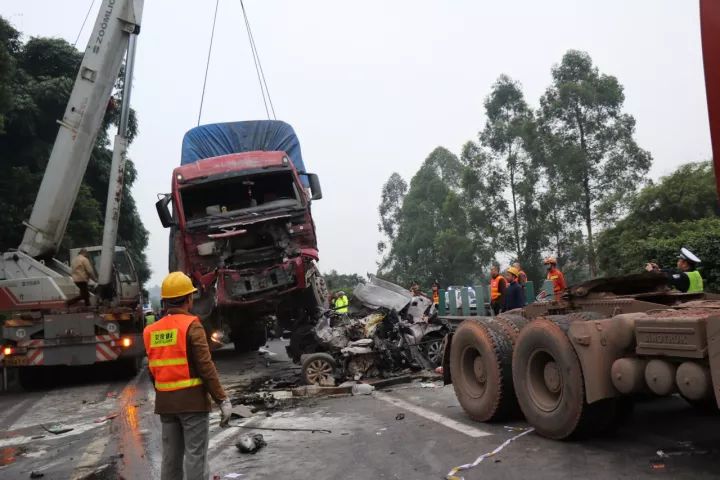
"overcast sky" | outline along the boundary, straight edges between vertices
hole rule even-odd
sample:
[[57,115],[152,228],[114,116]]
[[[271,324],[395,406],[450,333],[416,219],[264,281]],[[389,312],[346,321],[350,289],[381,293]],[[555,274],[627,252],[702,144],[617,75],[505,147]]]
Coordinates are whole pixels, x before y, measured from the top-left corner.
[[[475,137],[484,124],[483,99],[501,72],[521,82],[528,101],[534,107],[550,81],[550,69],[568,49],[586,50],[603,73],[616,75],[626,92],[625,110],[637,118],[637,141],[654,156],[653,179],[668,173],[681,163],[711,158],[703,78],[697,1],[683,0],[608,0],[589,2],[550,0],[462,0],[444,1],[406,0],[322,1],[316,0],[244,0],[278,117],[292,124],[299,136],[307,169],[320,175],[325,198],[312,205],[319,238],[321,269],[363,274],[376,269],[377,211],[382,184],[394,170],[409,180],[432,149],[441,144],[457,154],[465,141]],[[169,191],[171,170],[179,164],[182,134],[196,125],[214,4],[212,0],[147,0],[139,39],[132,105],[138,113],[140,134],[129,150],[140,175],[133,192],[142,218],[151,235],[148,254],[154,274],[149,285],[158,284],[167,270],[167,232],[161,226],[153,208],[157,193]],[[202,123],[266,118],[238,0],[221,0]],[[52,36],[74,41],[91,0],[1,0],[0,13],[27,36]],[[84,48],[101,1],[97,0],[78,45]]]

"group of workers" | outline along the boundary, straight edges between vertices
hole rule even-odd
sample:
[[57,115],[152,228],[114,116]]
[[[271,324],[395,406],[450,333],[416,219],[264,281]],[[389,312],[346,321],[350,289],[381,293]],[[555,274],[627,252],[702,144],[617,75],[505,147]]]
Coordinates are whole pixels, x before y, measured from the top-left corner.
[[[519,262],[514,262],[501,276],[499,267],[496,265],[491,266],[489,287],[490,295],[490,307],[495,315],[503,311],[507,311],[524,307],[527,304],[526,299],[525,286],[528,280],[527,275],[523,270]],[[552,282],[554,295],[559,295],[566,287],[566,285],[563,273],[557,267],[557,259],[553,256],[549,256],[544,259],[543,263],[547,268],[546,279]]]
[[[220,427],[228,427],[233,407],[220,382],[216,368],[212,360],[205,331],[198,317],[190,313],[193,303],[193,295],[197,290],[188,276],[181,272],[172,272],[162,281],[161,294],[165,316],[145,327],[143,334],[149,369],[156,390],[155,413],[160,415],[162,427],[162,452],[161,479],[208,478],[208,460],[209,414],[212,400],[220,407]],[[525,306],[525,285],[528,277],[517,262],[501,273],[497,266],[492,267],[490,284],[491,308],[495,314]],[[677,263],[678,272],[662,269],[655,263],[646,264],[646,270],[665,274],[669,284],[680,291],[692,293],[703,291],[703,280],[697,269],[700,259],[686,248],[682,248]],[[547,268],[546,279],[552,281],[554,294],[559,295],[566,287],[564,276],[557,266],[557,259],[551,256],[543,259]],[[331,308],[340,313],[347,313],[349,301],[344,291],[338,291],[331,296]],[[86,253],[82,251],[73,265],[73,271],[80,270],[90,278]],[[439,304],[440,286],[436,280],[432,289],[432,300]],[[410,289],[413,295],[423,295],[415,281]],[[86,275],[77,275],[76,283],[87,283]]]

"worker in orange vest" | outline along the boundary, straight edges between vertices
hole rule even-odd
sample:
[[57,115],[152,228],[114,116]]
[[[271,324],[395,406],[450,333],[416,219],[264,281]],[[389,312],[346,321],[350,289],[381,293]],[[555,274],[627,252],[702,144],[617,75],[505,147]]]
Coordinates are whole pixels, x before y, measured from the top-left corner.
[[565,290],[567,286],[564,277],[563,273],[557,268],[557,258],[553,256],[549,256],[545,258],[543,263],[548,266],[546,279],[553,282],[553,292],[556,299],[558,298],[561,293]]
[[502,310],[504,301],[503,296],[506,289],[507,283],[504,277],[499,274],[499,266],[493,265],[490,272],[491,277],[490,282],[490,305],[495,315],[499,314]]
[[161,480],[181,479],[196,480],[205,480],[209,478],[209,469],[207,456],[209,429],[210,396],[221,408],[221,427],[228,426],[233,407],[220,383],[217,371],[211,358],[205,331],[198,318],[188,312],[193,306],[193,294],[197,291],[189,277],[181,272],[172,272],[164,280],[161,287],[161,295],[167,315],[144,329],[143,335],[151,375],[156,390],[155,413],[160,415],[162,427],[162,451]]
[[432,285],[432,301],[436,308],[439,306],[440,295],[439,294],[440,286],[439,281],[435,280]]

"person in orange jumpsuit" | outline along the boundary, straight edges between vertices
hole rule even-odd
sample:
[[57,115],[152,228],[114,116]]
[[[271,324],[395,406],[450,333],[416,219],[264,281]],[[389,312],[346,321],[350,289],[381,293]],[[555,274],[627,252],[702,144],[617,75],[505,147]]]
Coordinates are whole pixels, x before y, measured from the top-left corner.
[[548,266],[546,279],[553,282],[553,292],[556,298],[565,290],[567,286],[564,277],[563,273],[557,268],[557,258],[553,256],[549,256],[545,258],[543,263]]

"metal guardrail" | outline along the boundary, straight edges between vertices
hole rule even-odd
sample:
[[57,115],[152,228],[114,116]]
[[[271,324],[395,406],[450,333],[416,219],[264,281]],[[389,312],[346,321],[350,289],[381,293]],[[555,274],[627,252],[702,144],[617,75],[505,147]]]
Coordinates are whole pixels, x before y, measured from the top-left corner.
[[[439,290],[439,299],[438,312],[439,316],[491,316],[493,315],[489,300],[489,285],[477,285],[470,287],[463,287],[460,289],[460,301],[458,306],[456,289],[451,289],[447,290],[443,289]],[[537,301],[534,282],[528,281],[524,286],[527,305]],[[540,292],[544,292],[543,300],[552,300],[554,296],[553,291],[553,285],[551,281],[545,280],[540,288]],[[470,306],[470,288],[475,292],[475,306]],[[479,313],[477,305],[482,305],[482,309]],[[446,303],[446,292],[448,292],[448,300]]]

